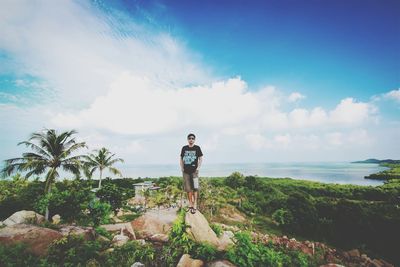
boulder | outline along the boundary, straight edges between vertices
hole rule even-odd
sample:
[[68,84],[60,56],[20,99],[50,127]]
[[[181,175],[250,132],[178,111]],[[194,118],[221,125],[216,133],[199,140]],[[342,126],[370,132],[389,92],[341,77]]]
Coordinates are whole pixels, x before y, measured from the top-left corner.
[[59,214],[55,214],[57,215],[52,216],[52,223],[56,225],[59,224],[61,220],[61,216]]
[[234,236],[232,232],[230,231],[224,231],[219,238],[218,242],[219,242],[218,246],[218,250],[222,251],[227,249],[229,245],[233,245],[235,243],[232,240],[233,236]]
[[135,263],[130,266],[133,267],[145,267],[145,265],[143,263],[139,262],[135,262]]
[[85,240],[94,240],[95,238],[95,233],[92,227],[75,226],[71,225],[65,225],[60,228],[59,231],[63,236],[75,235],[79,235],[83,236]]
[[114,246],[122,246],[128,242],[129,238],[129,237],[124,235],[118,234],[120,235],[115,235],[113,238],[112,242]]
[[50,245],[53,241],[62,237],[63,236],[60,232],[47,228],[39,227],[34,225],[22,224],[16,224],[0,229],[0,243],[5,244],[14,244],[19,242],[23,243],[27,245],[29,251],[38,256],[43,256],[47,254],[47,251]]
[[205,266],[210,267],[235,267],[237,266],[227,260],[217,260],[215,261],[210,262]]
[[131,225],[137,234],[138,238],[148,239],[156,234],[168,234],[169,230],[171,229],[174,222],[177,218],[177,208],[170,208],[172,209],[155,210],[151,210],[147,212],[143,215],[137,218],[131,222]]
[[117,224],[116,224],[100,225],[109,232],[118,232],[122,229],[125,234],[131,238],[129,239],[136,239],[136,236],[131,224],[132,223],[119,223]]
[[196,259],[192,259],[189,254],[183,254],[177,265],[177,267],[200,267],[204,266],[204,262],[201,260]]
[[189,213],[186,213],[185,217],[185,221],[188,226],[187,231],[193,238],[195,241],[200,242],[205,242],[210,244],[213,245],[218,248],[220,244],[219,240],[214,231],[210,227],[208,222],[204,216],[202,215],[200,211],[198,211],[194,214]]
[[122,228],[120,234],[114,236],[112,242],[114,245],[115,246],[122,246],[128,242],[129,238],[127,235],[126,237],[123,233],[123,231]]
[[166,243],[170,240],[169,239],[168,235],[164,234],[155,234],[148,238],[149,240],[149,241],[162,243]]
[[23,210],[16,212],[10,216],[10,217],[3,221],[3,224],[7,226],[11,226],[15,224],[28,224],[32,223],[37,224],[44,222],[45,220],[44,216],[41,215],[33,211],[30,211]]

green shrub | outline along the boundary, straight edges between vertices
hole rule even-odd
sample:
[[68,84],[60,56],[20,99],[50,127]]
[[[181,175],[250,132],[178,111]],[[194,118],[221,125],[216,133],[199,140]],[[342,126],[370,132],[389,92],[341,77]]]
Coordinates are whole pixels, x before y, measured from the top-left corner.
[[23,244],[7,245],[0,244],[0,266],[5,267],[14,267],[27,266],[25,267],[33,266],[37,266],[39,263],[39,258],[38,258],[29,252],[27,250],[27,246]]
[[134,263],[138,261],[146,265],[147,266],[152,265],[152,262],[155,258],[155,251],[153,247],[148,244],[142,245],[136,241],[129,241],[121,247],[116,247],[113,252],[106,253],[104,257],[102,266],[119,267],[130,267]]
[[90,220],[90,224],[91,224],[96,227],[97,226],[101,224],[106,224],[110,222],[110,218],[109,217],[112,211],[111,210],[111,205],[107,203],[100,202],[99,200],[95,199],[93,199],[93,200],[89,202],[88,208],[89,214],[88,212],[88,217]]
[[308,256],[300,252],[284,251],[280,251],[280,249],[273,246],[268,246],[261,243],[254,243],[251,239],[250,234],[246,232],[239,232],[235,233],[236,244],[227,250],[227,257],[230,261],[238,266],[252,266],[256,267],[261,266],[269,266],[273,267],[278,266],[299,266],[304,267],[309,266],[309,260]]
[[105,228],[98,226],[99,227],[95,227],[95,231],[96,233],[105,237],[111,240],[112,240],[113,237],[111,233],[108,232]]
[[214,223],[210,224],[210,226],[215,233],[216,233],[217,237],[220,237],[223,231],[221,226],[216,224],[212,224]]
[[238,172],[233,172],[232,174],[225,179],[225,184],[230,187],[235,189],[240,187],[244,185],[245,183],[245,179],[244,175]]
[[116,215],[119,208],[120,208],[124,205],[125,199],[124,195],[125,193],[123,188],[119,187],[116,185],[109,182],[105,182],[102,187],[102,188],[97,191],[96,195],[102,202],[106,202],[110,204],[112,209]]
[[70,267],[81,266],[86,266],[86,263],[91,260],[96,260],[100,258],[99,252],[102,248],[100,243],[96,241],[85,241],[82,236],[69,235],[71,236],[64,237],[53,242],[49,248],[48,255],[45,259],[45,263],[42,265],[48,264],[52,264],[58,266]]

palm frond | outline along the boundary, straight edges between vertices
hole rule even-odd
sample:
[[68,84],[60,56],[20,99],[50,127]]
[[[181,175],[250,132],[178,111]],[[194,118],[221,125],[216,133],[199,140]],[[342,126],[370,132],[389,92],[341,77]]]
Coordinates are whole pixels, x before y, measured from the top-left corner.
[[115,175],[120,175],[122,178],[122,173],[120,171],[114,167],[108,167],[108,168],[110,171],[111,172]]

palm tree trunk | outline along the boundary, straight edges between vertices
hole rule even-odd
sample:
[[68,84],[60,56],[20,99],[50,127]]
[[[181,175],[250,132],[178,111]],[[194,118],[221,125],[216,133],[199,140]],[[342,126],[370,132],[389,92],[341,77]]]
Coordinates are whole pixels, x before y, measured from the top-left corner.
[[[49,210],[48,206],[49,206],[47,203],[45,214],[45,220],[48,221],[49,221]],[[51,184],[49,184],[48,189],[47,195],[48,194],[51,192]]]
[[102,174],[102,170],[100,167],[100,177],[99,184],[98,188],[100,189],[101,188]]

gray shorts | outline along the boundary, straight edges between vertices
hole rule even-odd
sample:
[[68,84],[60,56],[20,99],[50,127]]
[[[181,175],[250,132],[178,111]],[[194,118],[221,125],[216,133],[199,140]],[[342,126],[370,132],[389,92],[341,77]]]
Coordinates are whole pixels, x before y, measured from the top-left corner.
[[193,180],[195,178],[199,179],[198,178],[199,172],[197,171],[191,174],[187,174],[189,173],[182,172],[183,178],[183,184],[185,192],[198,191],[199,187],[198,185],[196,189],[195,186],[195,184]]

